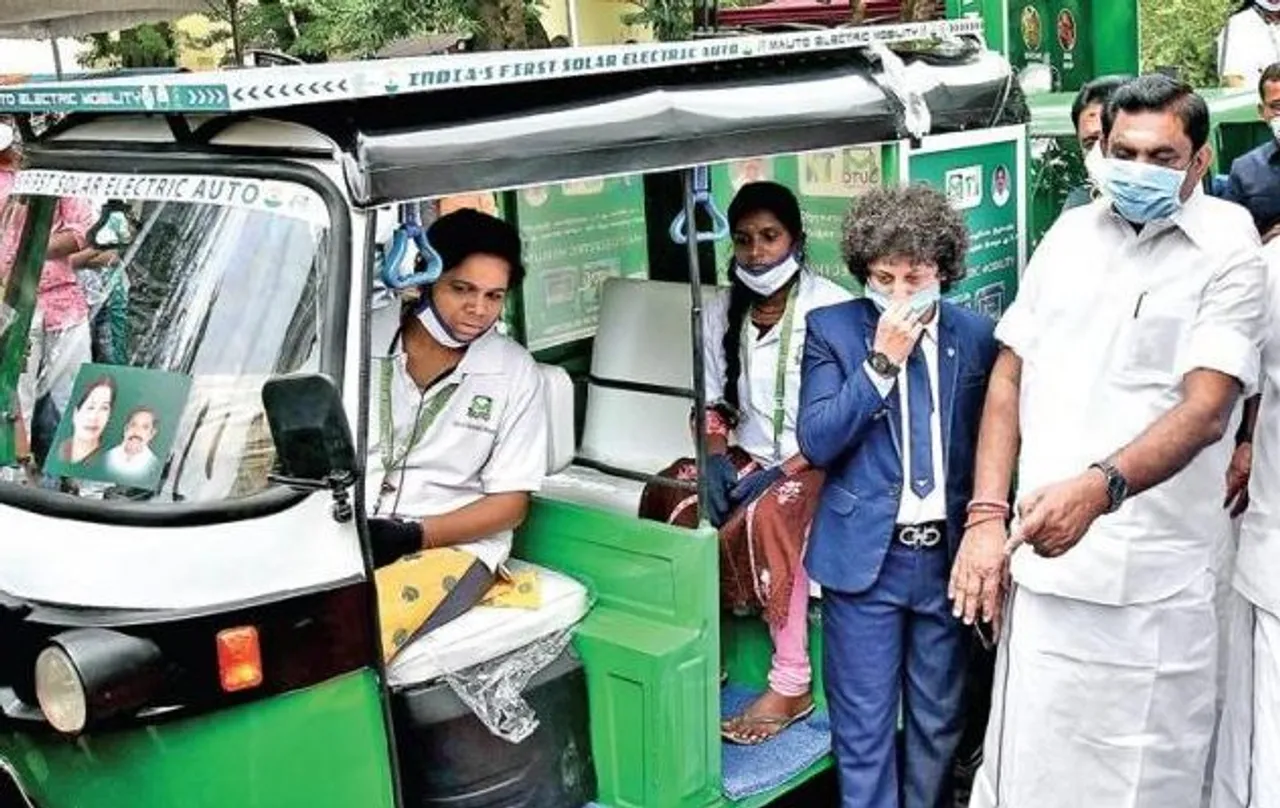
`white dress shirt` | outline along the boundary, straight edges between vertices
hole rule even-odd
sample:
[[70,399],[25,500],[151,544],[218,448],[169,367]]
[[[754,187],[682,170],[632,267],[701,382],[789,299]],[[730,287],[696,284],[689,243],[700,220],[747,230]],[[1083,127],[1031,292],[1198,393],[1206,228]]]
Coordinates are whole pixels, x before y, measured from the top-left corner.
[[[795,431],[799,404],[801,367],[807,327],[805,318],[811,310],[852,300],[852,294],[832,281],[802,268],[797,288],[783,392],[784,419],[778,446],[780,457],[775,457],[774,434],[774,413],[778,358],[781,342],[781,321],[763,334],[750,325],[750,316],[745,318],[741,371],[738,382],[740,420],[735,433],[737,444],[761,464],[770,466],[799,452]],[[709,404],[723,401],[726,382],[723,339],[728,326],[729,289],[725,288],[706,304],[703,315],[703,350],[705,370],[705,396]]]
[[[1182,376],[1195,369],[1213,369],[1238,379],[1248,394],[1258,382],[1258,351],[1265,320],[1265,270],[1252,220],[1243,208],[1196,192],[1172,220],[1156,221],[1137,231],[1103,200],[1065,212],[1046,235],[1026,269],[1017,298],[998,324],[995,337],[1021,357],[1019,499],[1042,487],[1072,478],[1130,443],[1181,401]],[[1220,495],[1233,442],[1228,438],[1200,452],[1187,467],[1156,487],[1130,498],[1116,513],[1100,517],[1072,550],[1057,559],[1042,558],[1024,546],[1013,555],[1012,572],[1016,582],[1036,592],[1113,605],[1157,601],[1177,593],[1212,566],[1216,540],[1229,528]]]
[[[547,438],[546,402],[540,375],[532,357],[521,345],[492,331],[471,344],[455,371],[426,391],[421,392],[406,370],[406,355],[402,352],[375,359],[371,370],[369,451],[366,463],[366,501],[371,515],[419,518],[449,513],[494,493],[539,491],[546,470]],[[395,452],[398,461],[421,412],[445,386],[458,384],[447,403],[403,461],[395,463],[391,470],[384,469],[381,417],[381,368],[384,362],[392,363],[391,406]],[[458,547],[471,553],[493,570],[509,556],[513,532],[504,531]],[[396,490],[383,493],[384,480]]]
[[1232,16],[1218,36],[1217,43],[1219,75],[1243,75],[1247,89],[1254,90],[1267,66],[1280,60],[1280,26],[1269,25],[1257,9],[1251,7]]
[[909,383],[906,365],[900,368],[896,378],[888,379],[875,372],[867,363],[862,366],[883,399],[888,397],[896,384],[899,390],[899,420],[898,433],[900,437],[904,479],[897,520],[899,525],[911,525],[946,520],[945,476],[941,435],[941,419],[940,415],[937,324],[939,319],[935,316],[922,332],[920,346],[925,359],[931,390],[932,410],[930,420],[934,488],[926,497],[920,498],[913,490],[910,483],[914,474],[910,461],[912,448],[909,424]]
[[1274,240],[1262,249],[1268,265],[1267,294],[1270,322],[1262,355],[1261,403],[1253,435],[1253,463],[1249,486],[1249,506],[1242,519],[1236,561],[1235,586],[1248,600],[1273,615],[1280,615],[1280,332],[1276,327],[1280,322],[1280,240]]

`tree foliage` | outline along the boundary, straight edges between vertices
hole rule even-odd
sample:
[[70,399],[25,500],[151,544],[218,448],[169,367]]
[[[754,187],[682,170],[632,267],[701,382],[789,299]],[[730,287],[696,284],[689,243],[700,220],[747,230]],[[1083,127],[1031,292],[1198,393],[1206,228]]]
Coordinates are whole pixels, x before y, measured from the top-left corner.
[[1197,86],[1217,86],[1219,82],[1216,67],[1216,40],[1230,14],[1240,5],[1239,0],[1140,0],[1141,62],[1143,71],[1152,71],[1162,68],[1177,68],[1181,78]]
[[93,34],[83,39],[90,46],[78,59],[82,66],[100,68],[146,68],[174,66],[178,51],[178,37],[172,25],[163,23],[141,25],[116,33]]

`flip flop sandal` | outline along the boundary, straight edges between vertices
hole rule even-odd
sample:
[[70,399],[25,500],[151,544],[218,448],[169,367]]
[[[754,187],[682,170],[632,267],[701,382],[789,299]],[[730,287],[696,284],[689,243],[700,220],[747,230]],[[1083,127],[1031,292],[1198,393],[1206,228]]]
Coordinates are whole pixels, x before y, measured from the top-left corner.
[[792,725],[809,717],[814,712],[816,705],[812,702],[805,709],[791,716],[761,716],[749,717],[741,716],[731,719],[729,723],[737,723],[739,728],[748,727],[777,727],[772,733],[761,737],[755,737],[723,726],[721,734],[723,739],[736,745],[748,746],[761,744],[775,738]]

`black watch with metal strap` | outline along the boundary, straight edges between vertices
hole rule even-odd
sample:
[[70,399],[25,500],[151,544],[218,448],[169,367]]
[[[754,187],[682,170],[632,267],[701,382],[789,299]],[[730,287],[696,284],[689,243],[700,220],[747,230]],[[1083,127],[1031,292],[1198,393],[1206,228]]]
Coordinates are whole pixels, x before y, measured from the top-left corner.
[[1115,465],[1108,460],[1104,460],[1090,464],[1090,469],[1095,469],[1102,473],[1106,481],[1107,491],[1109,502],[1107,513],[1112,513],[1119,509],[1129,494],[1129,484],[1127,480]]
[[870,354],[867,361],[872,370],[878,375],[886,379],[895,379],[900,370],[899,366],[891,361],[887,355],[882,352],[877,351]]

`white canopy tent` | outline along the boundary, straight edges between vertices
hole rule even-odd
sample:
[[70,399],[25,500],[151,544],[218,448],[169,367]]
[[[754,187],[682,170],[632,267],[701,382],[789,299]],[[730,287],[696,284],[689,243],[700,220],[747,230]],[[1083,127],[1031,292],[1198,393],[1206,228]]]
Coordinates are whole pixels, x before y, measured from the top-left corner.
[[58,37],[72,37],[130,28],[143,23],[175,18],[211,9],[206,0],[0,0],[0,39],[48,39],[52,46],[56,73],[61,77],[62,67],[57,42]]

